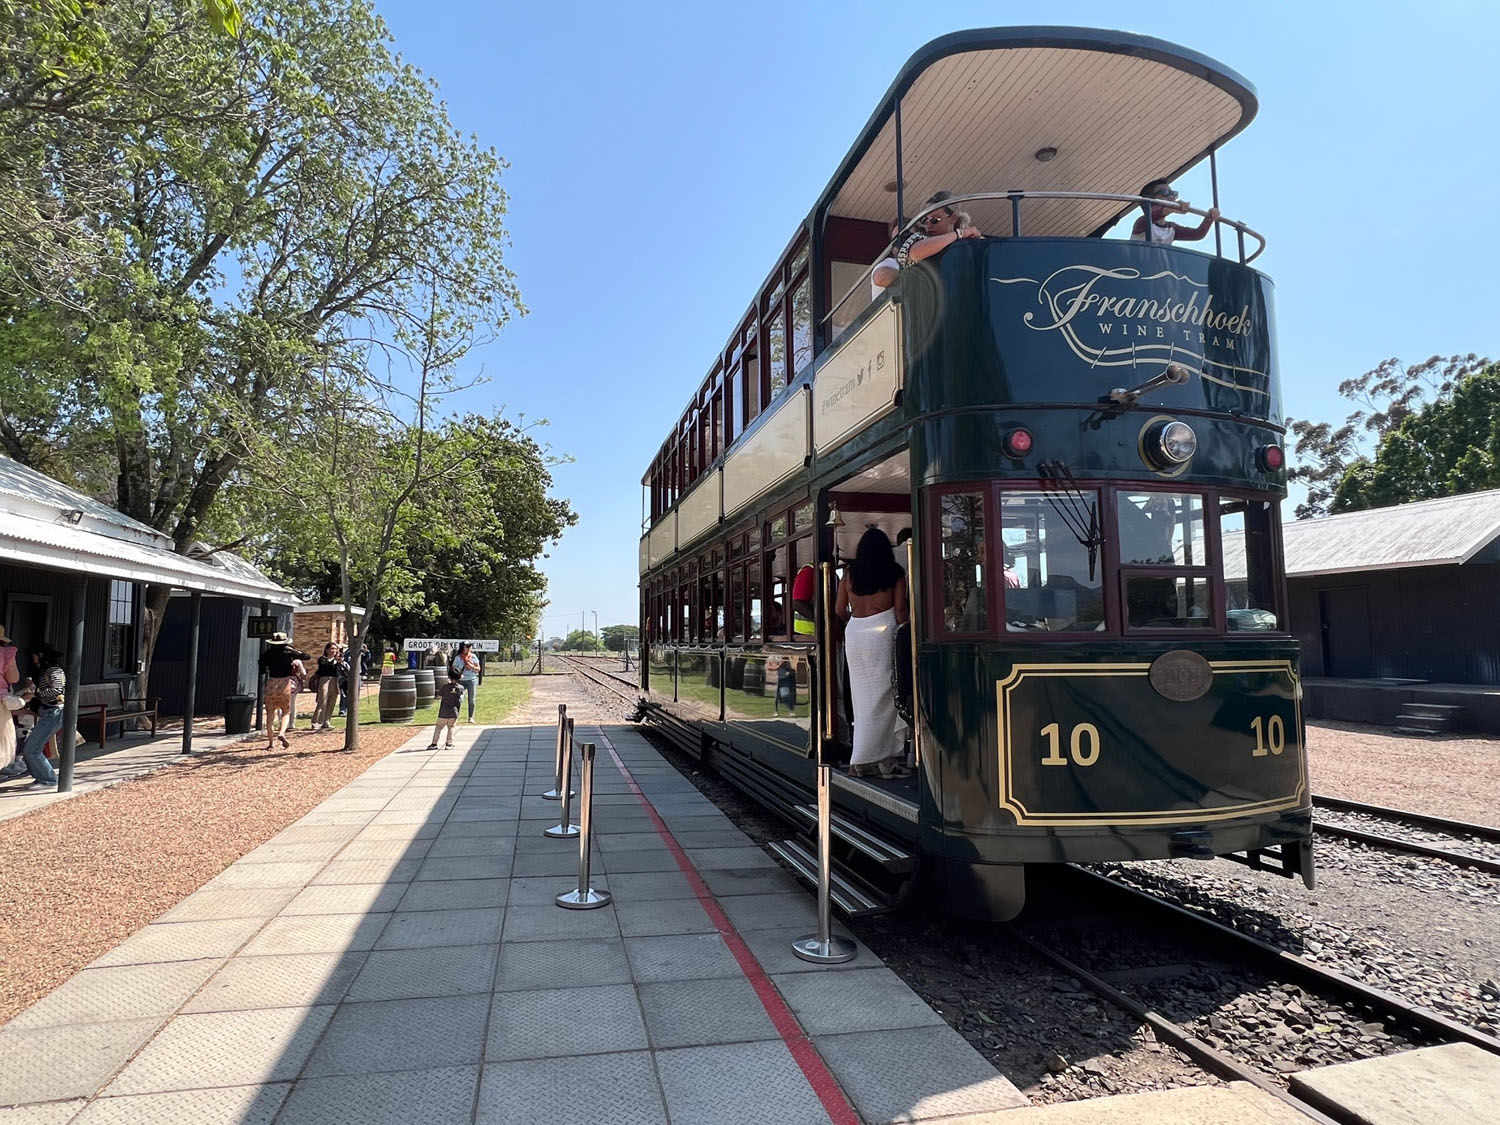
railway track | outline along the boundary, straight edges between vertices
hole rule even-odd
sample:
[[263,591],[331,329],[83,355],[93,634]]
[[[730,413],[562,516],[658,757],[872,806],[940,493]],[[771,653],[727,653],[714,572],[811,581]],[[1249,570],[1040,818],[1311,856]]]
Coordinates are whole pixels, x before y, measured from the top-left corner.
[[[1243,995],[1287,983],[1341,1012],[1377,1039],[1382,1035],[1398,1045],[1467,1042],[1500,1056],[1500,1038],[1360,981],[1111,877],[1079,868],[1069,868],[1070,876],[1084,881],[1072,900],[1110,906],[1168,933],[1192,950],[1213,949],[1233,974],[1248,973],[1260,978],[1259,983],[1236,986]],[[1303,1067],[1295,1061],[1296,1041],[1283,1044],[1285,1054],[1242,1058],[1226,1043],[1235,1037],[1207,1034],[1175,1020],[1106,978],[1130,978],[1133,971],[1160,984],[1171,977],[1174,967],[1148,966],[1135,970],[1095,970],[1061,951],[1056,940],[1040,940],[1017,922],[1003,928],[1012,939],[1112,1005],[1151,1028],[1157,1039],[1179,1050],[1207,1072],[1227,1081],[1248,1081],[1318,1122],[1333,1121],[1287,1089],[1288,1075]],[[1500,830],[1321,797],[1314,804],[1336,813],[1379,818],[1457,837],[1500,842]],[[627,700],[639,697],[634,680],[586,659],[560,657],[564,666]],[[1378,834],[1350,829],[1348,837],[1383,847],[1415,851],[1424,845],[1390,836],[1390,845]],[[1450,853],[1466,865],[1488,870],[1483,858]],[[1181,960],[1201,966],[1202,958],[1189,952]]]
[[[1192,991],[1176,983],[1182,978],[1230,974],[1233,978],[1225,989],[1239,998],[1273,995],[1287,984],[1295,986],[1302,1003],[1291,1002],[1284,1007],[1313,1034],[1337,1037],[1337,1024],[1360,1027],[1375,1037],[1349,1047],[1351,1058],[1383,1037],[1388,1048],[1465,1042],[1500,1056],[1500,1038],[1337,972],[1104,874],[1070,866],[1067,901],[1101,905],[1146,924],[1149,936],[1123,940],[1113,933],[1101,944],[1097,926],[1083,922],[1075,938],[1086,961],[1091,944],[1109,967],[1094,968],[1066,952],[1070,922],[1029,924],[1023,920],[1004,927],[1012,938],[1098,996],[1149,1026],[1159,1040],[1175,1047],[1208,1072],[1227,1081],[1247,1081],[1323,1123],[1331,1120],[1286,1087],[1307,1043],[1300,1035],[1264,1035],[1282,1016],[1262,1009],[1250,1017],[1208,1005],[1185,1023],[1171,1018],[1157,1007],[1193,1006],[1182,997]],[[1127,991],[1133,983],[1146,993],[1164,993],[1170,998],[1158,1006]],[[1212,949],[1227,968],[1220,970],[1204,966],[1199,950]],[[1245,1042],[1272,1042],[1252,1055],[1244,1049]],[[1250,1029],[1234,1032],[1229,1025],[1242,1018]],[[1129,964],[1132,944],[1144,952]],[[1178,960],[1173,945],[1179,943],[1188,951]]]
[[[1456,866],[1500,875],[1500,828],[1446,819],[1429,815],[1326,796],[1314,796],[1313,803],[1325,815],[1315,820],[1315,831],[1329,837],[1348,840],[1387,850],[1439,859]],[[1406,833],[1394,836],[1393,830]]]

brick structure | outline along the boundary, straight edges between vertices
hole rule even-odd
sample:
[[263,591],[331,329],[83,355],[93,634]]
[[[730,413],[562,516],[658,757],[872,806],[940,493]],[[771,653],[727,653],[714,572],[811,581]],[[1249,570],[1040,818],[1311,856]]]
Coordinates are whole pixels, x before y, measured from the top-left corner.
[[[324,645],[330,643],[348,645],[348,637],[346,629],[345,607],[341,605],[306,605],[293,607],[293,641],[300,650],[316,655],[321,653]],[[356,619],[364,617],[364,610],[356,607],[353,612]]]

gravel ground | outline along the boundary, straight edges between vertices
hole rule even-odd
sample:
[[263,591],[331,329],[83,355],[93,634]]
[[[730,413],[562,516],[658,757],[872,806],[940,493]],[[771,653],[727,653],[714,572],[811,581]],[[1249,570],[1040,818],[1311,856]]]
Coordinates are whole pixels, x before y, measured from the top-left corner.
[[0,824],[0,849],[10,856],[0,893],[0,1023],[4,1023],[308,811],[416,733],[418,728],[403,725],[362,728],[360,751],[341,753],[342,732],[295,734],[290,749],[268,751],[257,741],[198,755],[135,780],[83,794]]
[[1393,735],[1384,727],[1319,721],[1307,723],[1309,773],[1315,793],[1489,825],[1500,825],[1500,740],[1455,735],[1421,736]]

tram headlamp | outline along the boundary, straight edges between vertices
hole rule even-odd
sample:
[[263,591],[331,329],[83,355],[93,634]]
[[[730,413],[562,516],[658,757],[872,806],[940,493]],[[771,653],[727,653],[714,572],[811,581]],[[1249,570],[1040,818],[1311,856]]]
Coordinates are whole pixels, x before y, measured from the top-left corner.
[[1285,467],[1285,453],[1283,448],[1274,444],[1262,447],[1257,454],[1257,461],[1261,470],[1267,472],[1276,472]]
[[1149,459],[1163,469],[1183,465],[1193,457],[1197,448],[1197,439],[1194,430],[1186,423],[1174,420],[1164,422],[1155,427],[1144,444]]
[[1007,433],[1003,439],[1002,445],[1007,456],[1017,459],[1022,458],[1032,450],[1034,442],[1032,434],[1024,428],[1018,428]]

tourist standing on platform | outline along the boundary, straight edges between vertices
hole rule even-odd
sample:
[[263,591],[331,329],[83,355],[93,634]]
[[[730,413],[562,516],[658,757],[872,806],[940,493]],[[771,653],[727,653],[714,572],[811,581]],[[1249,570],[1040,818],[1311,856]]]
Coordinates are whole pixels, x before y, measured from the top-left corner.
[[480,663],[470,642],[461,642],[449,666],[450,673],[456,670],[460,675],[462,684],[467,696],[467,721],[472,724],[474,720],[475,701],[479,679]]
[[318,657],[317,669],[314,679],[316,703],[311,726],[317,730],[326,731],[332,729],[330,721],[339,693],[340,666],[338,656],[338,645],[331,643],[326,644],[322,656]]
[[33,779],[31,791],[54,791],[57,783],[56,775],[45,754],[46,742],[62,729],[66,679],[60,651],[44,643],[32,656],[36,689],[34,699],[37,718],[22,748],[25,764]]
[[293,698],[292,681],[298,663],[309,655],[295,650],[287,633],[278,631],[269,638],[268,645],[259,662],[260,672],[268,677],[264,697],[267,711],[266,726],[269,750],[278,739],[283,747],[290,746],[285,735],[293,720]]
[[461,703],[466,693],[462,675],[457,669],[450,667],[448,671],[448,682],[440,686],[435,693],[439,707],[438,714],[428,750],[437,750],[440,736],[446,730],[446,748],[453,748],[453,730],[458,718]]

